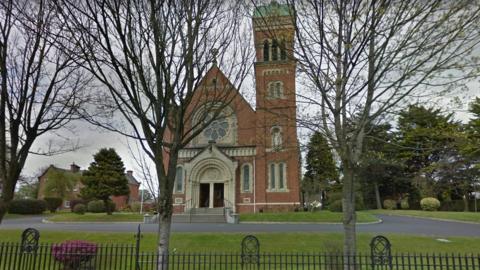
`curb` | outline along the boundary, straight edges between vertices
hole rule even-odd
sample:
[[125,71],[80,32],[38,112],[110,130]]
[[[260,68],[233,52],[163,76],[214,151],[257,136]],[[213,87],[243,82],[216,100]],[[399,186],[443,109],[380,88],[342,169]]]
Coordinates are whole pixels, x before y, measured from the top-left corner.
[[480,222],[463,221],[459,220],[443,219],[439,218],[427,217],[423,217],[407,215],[397,214],[380,214],[378,215],[394,216],[407,217],[421,219],[433,220],[437,221],[450,222],[467,224],[480,225]]
[[[290,224],[294,225],[303,224],[324,225],[341,225],[344,223],[338,222],[267,222],[269,221],[261,222],[248,221],[244,222],[240,221],[239,224]],[[379,218],[377,221],[367,222],[356,223],[356,225],[371,225],[383,223],[383,220]]]
[[140,224],[146,224],[142,222],[144,221],[139,222],[129,221],[125,221],[107,222],[99,222],[87,221],[81,222],[77,221],[75,222],[61,221],[59,222],[51,221],[47,219],[42,219],[42,223],[47,224]]

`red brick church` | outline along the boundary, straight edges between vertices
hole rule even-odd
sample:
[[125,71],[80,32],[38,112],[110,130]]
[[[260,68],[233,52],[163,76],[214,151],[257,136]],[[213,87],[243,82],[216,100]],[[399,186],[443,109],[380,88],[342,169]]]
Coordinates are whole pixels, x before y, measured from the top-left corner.
[[[174,208],[177,213],[193,208],[214,208],[231,207],[236,212],[286,211],[295,209],[300,206],[299,192],[300,174],[299,150],[296,126],[296,98],[295,91],[296,63],[292,53],[294,42],[294,27],[288,6],[278,4],[274,1],[268,5],[257,7],[253,17],[253,30],[256,53],[255,78],[256,108],[254,108],[238,93],[222,111],[221,117],[213,122],[185,148],[181,150],[176,173],[177,177],[174,189]],[[212,87],[219,88],[230,83],[215,64],[204,77],[200,92]],[[185,125],[192,125],[202,108],[192,110],[192,122]]]

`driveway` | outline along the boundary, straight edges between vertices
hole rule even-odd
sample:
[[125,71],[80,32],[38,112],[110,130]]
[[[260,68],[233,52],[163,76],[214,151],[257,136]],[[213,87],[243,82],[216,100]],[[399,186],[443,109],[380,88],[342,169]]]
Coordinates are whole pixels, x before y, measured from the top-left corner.
[[[377,224],[363,224],[357,225],[357,231],[379,234],[386,233],[414,234],[419,235],[444,237],[453,236],[476,237],[480,236],[480,224],[470,224],[457,222],[432,220],[421,218],[398,216],[376,215],[384,221]],[[267,232],[342,232],[343,228],[341,224],[210,224],[200,223],[194,224],[176,223],[172,225],[173,232],[219,232],[242,233]],[[57,223],[53,224],[48,224],[42,223],[42,217],[30,217],[6,220],[0,225],[0,229],[23,229],[31,227],[41,230],[72,231],[107,232],[132,232],[136,231],[137,223],[88,223],[66,224]],[[156,232],[158,224],[142,224],[142,232]]]

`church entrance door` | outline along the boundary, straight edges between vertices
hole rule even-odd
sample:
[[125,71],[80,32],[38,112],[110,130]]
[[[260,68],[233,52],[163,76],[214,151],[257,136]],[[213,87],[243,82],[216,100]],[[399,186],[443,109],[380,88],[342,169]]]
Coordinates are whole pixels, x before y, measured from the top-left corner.
[[214,183],[214,207],[224,207],[224,184],[222,183]]
[[210,204],[210,184],[208,183],[201,183],[200,186],[200,199],[199,204],[201,208],[206,207],[204,208],[208,208]]

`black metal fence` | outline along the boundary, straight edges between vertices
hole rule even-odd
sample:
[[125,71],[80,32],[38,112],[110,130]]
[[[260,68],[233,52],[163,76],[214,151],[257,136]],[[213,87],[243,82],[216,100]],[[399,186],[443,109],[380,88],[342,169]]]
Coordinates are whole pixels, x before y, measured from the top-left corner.
[[137,234],[137,241],[135,245],[111,245],[97,244],[80,241],[70,241],[58,244],[50,244],[38,243],[39,235],[34,230],[23,234],[21,243],[8,242],[0,243],[0,270],[128,270],[223,270],[281,269],[330,270],[350,269],[355,270],[392,270],[396,269],[415,270],[425,269],[430,270],[471,270],[480,269],[480,255],[440,254],[392,254],[390,242],[385,237],[379,236],[372,239],[370,254],[358,254],[354,256],[343,256],[343,254],[323,253],[261,253],[259,241],[253,236],[246,236],[242,242],[240,253],[174,253],[159,255],[154,252],[140,252],[140,233]]
[[[0,269],[5,270],[113,270],[182,270],[192,269],[199,270],[259,269],[338,270],[343,269],[346,264],[352,269],[403,269],[407,270],[416,269],[441,270],[480,269],[480,255],[426,254],[397,254],[387,258],[388,264],[376,264],[370,255],[358,255],[346,257],[341,254],[311,253],[260,253],[254,262],[245,260],[241,253],[189,253],[171,254],[160,256],[152,252],[140,252],[137,257],[135,253],[135,246],[121,245],[98,245],[95,253],[80,252],[63,254],[64,260],[59,260],[52,251],[53,244],[41,244],[35,252],[27,253],[22,251],[21,245],[17,243],[0,243]],[[165,262],[159,265],[158,261]]]

